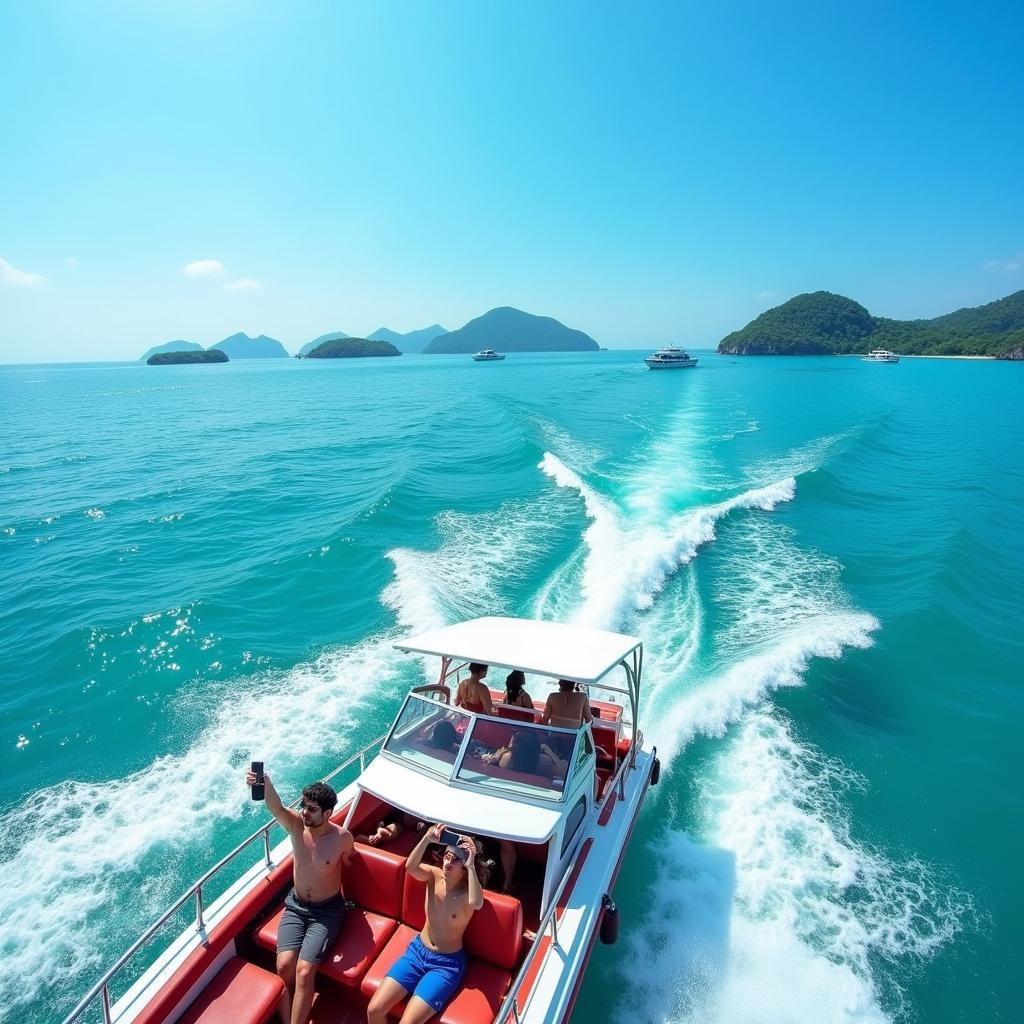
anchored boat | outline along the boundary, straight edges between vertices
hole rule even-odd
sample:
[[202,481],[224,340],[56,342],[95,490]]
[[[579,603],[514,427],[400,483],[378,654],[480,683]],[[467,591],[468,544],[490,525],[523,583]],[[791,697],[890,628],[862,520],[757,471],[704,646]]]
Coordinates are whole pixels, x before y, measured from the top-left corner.
[[899,363],[900,356],[889,350],[880,349],[876,349],[869,352],[863,357],[862,361],[878,362],[885,363]]
[[[487,617],[439,629],[394,644],[399,651],[440,659],[438,682],[407,693],[388,732],[348,758],[326,778],[339,788],[338,820],[359,836],[390,815],[425,822],[441,821],[493,848],[500,844],[515,851],[514,887],[509,894],[485,887],[483,907],[474,914],[463,940],[469,964],[459,990],[437,1018],[444,1024],[544,1024],[568,1020],[596,938],[614,942],[619,921],[611,894],[648,787],[657,782],[661,766],[637,725],[642,667],[641,640],[622,634],[542,621]],[[277,824],[271,820],[202,876],[106,973],[64,1022],[101,1019],[107,1024],[266,1024],[274,1015],[283,987],[273,968],[278,925],[292,877],[291,843],[271,840]],[[341,886],[351,907],[318,972],[313,1024],[364,1021],[367,1002],[423,923],[425,886],[405,871],[405,858],[419,839],[414,826],[378,846],[357,842]],[[523,671],[535,681],[568,679],[589,691],[595,720],[587,727],[564,728],[541,724],[543,702],[529,708],[496,704],[492,715],[474,714],[448,704],[448,697],[470,662]],[[191,905],[195,921],[153,958],[154,939],[168,921]],[[550,752],[543,762],[503,766],[494,751],[542,746]],[[259,859],[232,881],[228,867],[259,851]],[[356,776],[342,787],[345,771]]]
[[494,349],[486,348],[473,355],[474,361],[482,362],[489,361],[500,361],[506,358],[505,353],[497,353]]
[[686,368],[695,367],[698,362],[697,357],[692,357],[684,350],[676,346],[668,345],[649,356],[644,361],[650,369]]

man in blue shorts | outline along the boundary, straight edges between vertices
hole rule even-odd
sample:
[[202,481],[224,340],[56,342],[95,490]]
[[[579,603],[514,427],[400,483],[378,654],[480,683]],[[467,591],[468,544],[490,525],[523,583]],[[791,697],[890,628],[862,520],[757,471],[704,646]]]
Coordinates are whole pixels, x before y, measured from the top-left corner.
[[369,1003],[367,1017],[369,1024],[385,1024],[389,1010],[402,999],[410,996],[400,1024],[423,1024],[442,1011],[458,989],[466,969],[467,958],[462,946],[462,939],[473,913],[483,905],[483,895],[475,864],[477,853],[475,843],[466,836],[459,837],[458,845],[448,845],[440,868],[421,863],[429,843],[440,843],[444,825],[438,824],[427,830],[407,859],[406,868],[413,877],[427,883],[425,904],[426,922],[420,934],[411,941],[404,956],[394,964]]

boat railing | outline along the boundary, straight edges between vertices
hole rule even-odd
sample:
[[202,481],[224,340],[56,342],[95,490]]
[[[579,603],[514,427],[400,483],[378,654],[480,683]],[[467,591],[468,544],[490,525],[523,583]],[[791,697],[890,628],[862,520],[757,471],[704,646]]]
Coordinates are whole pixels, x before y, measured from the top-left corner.
[[[547,911],[540,920],[529,952],[523,962],[494,1020],[494,1024],[505,1024],[510,1020],[520,1024],[518,995],[534,961],[540,953],[541,939],[550,930],[552,949],[560,950],[557,926],[557,916],[562,895],[575,874],[571,869],[567,869],[562,880],[552,895]],[[593,820],[599,822],[601,815],[618,790],[616,799],[625,800],[625,773],[634,767],[634,758],[624,758],[607,786],[601,799],[592,811]],[[638,734],[637,743],[642,742],[642,735]]]
[[[62,1024],[73,1024],[88,1010],[98,997],[101,1001],[103,1024],[112,1024],[110,986],[112,981],[155,936],[174,915],[191,901],[194,901],[195,911],[194,924],[195,932],[206,943],[204,888],[230,863],[239,855],[262,840],[265,866],[268,871],[275,866],[271,854],[270,831],[279,823],[273,818],[243,841],[190,886],[161,916],[115,963],[96,983],[64,1020]],[[356,752],[327,775],[322,781],[329,782],[358,761],[361,773],[365,770],[367,756],[374,748],[382,745],[388,734],[383,734]],[[300,797],[287,806],[295,807],[302,801]]]

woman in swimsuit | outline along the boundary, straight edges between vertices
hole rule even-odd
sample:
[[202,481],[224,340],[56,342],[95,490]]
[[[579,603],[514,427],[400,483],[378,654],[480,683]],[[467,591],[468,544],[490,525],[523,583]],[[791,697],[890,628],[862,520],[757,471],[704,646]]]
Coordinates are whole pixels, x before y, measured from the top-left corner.
[[548,696],[542,720],[542,724],[571,728],[579,728],[593,720],[593,713],[586,694],[575,690],[575,682],[563,679],[558,682],[559,691]]
[[455,706],[460,707],[469,712],[479,714],[493,714],[493,707],[490,692],[482,680],[487,676],[488,666],[480,663],[470,663],[469,668],[469,676],[459,683],[454,702]]
[[512,670],[506,678],[506,688],[503,702],[507,705],[533,710],[533,702],[530,696],[525,690],[525,674],[519,670]]

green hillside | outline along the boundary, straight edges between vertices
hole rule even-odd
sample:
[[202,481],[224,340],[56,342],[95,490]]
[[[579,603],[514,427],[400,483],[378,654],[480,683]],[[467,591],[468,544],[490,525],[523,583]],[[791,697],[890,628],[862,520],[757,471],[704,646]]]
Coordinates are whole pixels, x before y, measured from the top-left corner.
[[719,343],[718,351],[725,354],[790,355],[863,353],[873,348],[886,348],[902,354],[939,355],[984,355],[1005,358],[1020,358],[1024,345],[1024,294],[1024,290],[983,306],[962,309],[930,320],[901,321],[872,316],[863,306],[846,297],[823,291],[802,294],[760,315],[740,330],[730,334]]
[[227,353],[221,350],[213,350],[185,351],[174,351],[155,353],[147,359],[147,365],[175,365],[225,363],[229,361]]
[[569,328],[553,318],[533,315],[510,307],[499,307],[467,323],[460,329],[435,337],[423,351],[428,354],[472,353],[488,347],[501,352],[589,351],[597,351],[599,347],[596,341],[581,331]]
[[314,359],[324,359],[393,356],[398,356],[402,354],[395,346],[385,341],[356,338],[344,338],[325,341],[307,354],[305,358]]

